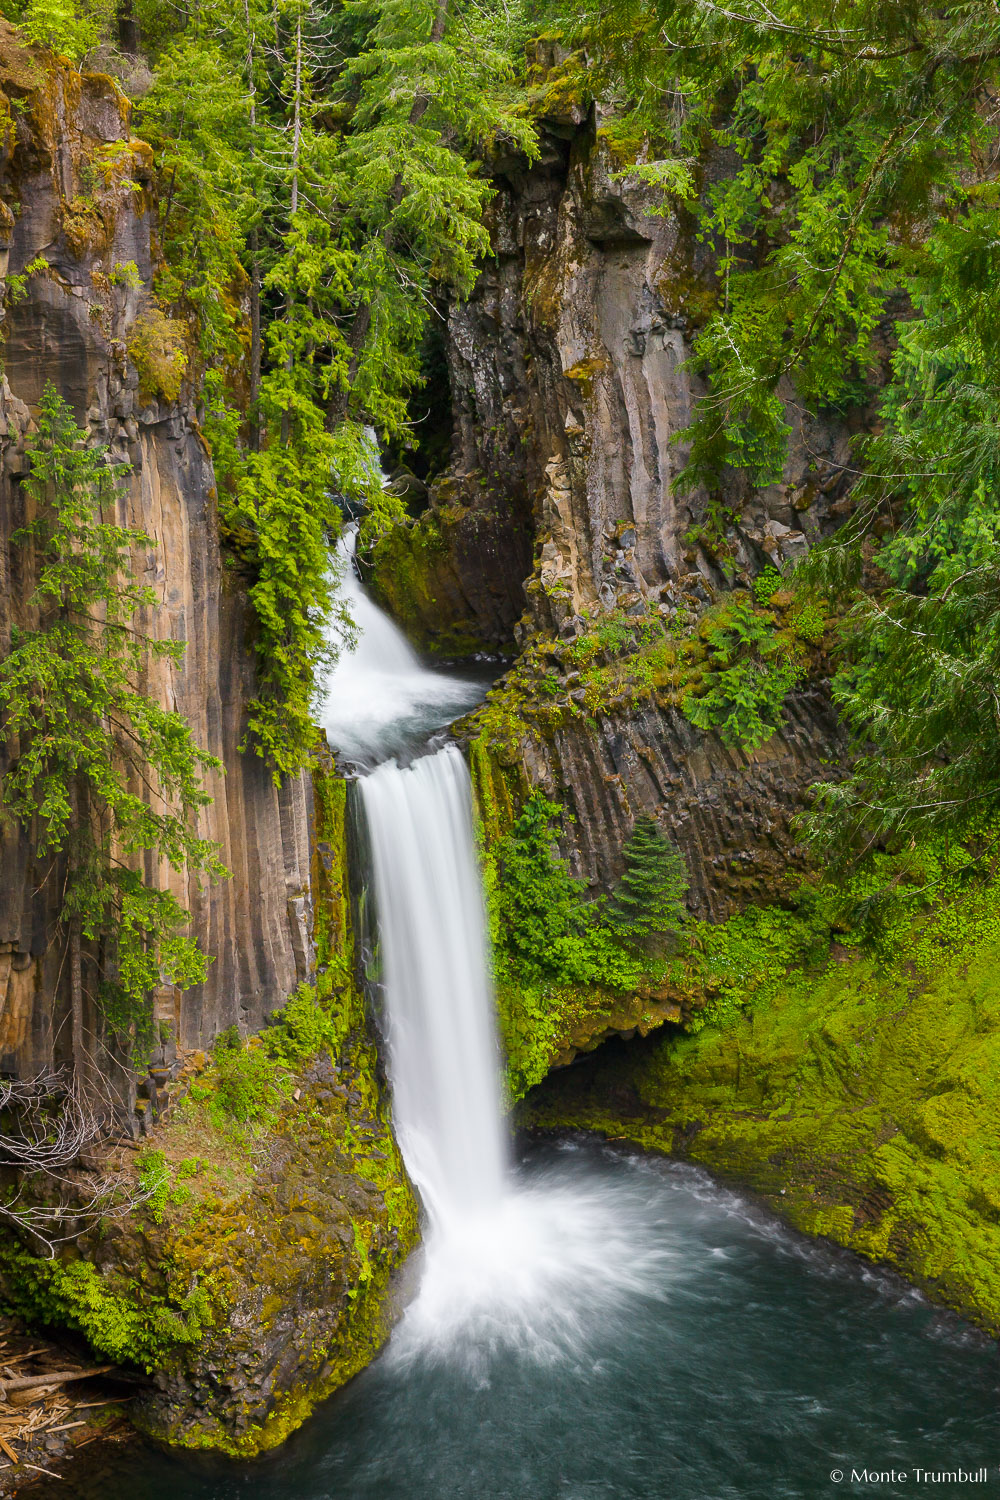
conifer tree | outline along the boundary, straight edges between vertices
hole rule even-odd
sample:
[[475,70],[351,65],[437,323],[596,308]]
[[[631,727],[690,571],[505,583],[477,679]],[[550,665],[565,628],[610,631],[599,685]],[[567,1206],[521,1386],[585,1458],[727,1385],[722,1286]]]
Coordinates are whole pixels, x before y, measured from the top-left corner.
[[150,660],[179,660],[184,642],[149,638],[137,628],[139,612],[155,603],[154,590],[131,580],[130,551],[154,545],[146,534],[103,521],[101,506],[114,507],[126,468],[112,465],[106,451],[88,445],[88,433],[77,429],[70,409],[50,383],[43,394],[26,486],[32,518],[14,537],[37,580],[29,604],[39,618],[34,628],[13,630],[10,654],[0,664],[0,726],[8,748],[0,812],[29,831],[38,859],[48,864],[40,879],[59,883],[59,930],[66,943],[71,999],[72,1053],[78,1079],[86,1079],[92,1049],[84,1025],[84,991],[89,991],[122,1041],[149,1035],[148,994],[161,981],[187,987],[205,978],[206,961],[184,929],[190,917],[171,893],[144,878],[142,852],[172,868],[226,875],[210,842],[196,835],[192,820],[209,799],[200,776],[221,763],[197,747],[183,718],[157,703],[143,687],[144,673]]
[[676,930],[685,918],[684,896],[689,886],[682,857],[661,833],[654,818],[640,815],[624,848],[625,871],[606,909],[606,924],[620,937],[641,943]]

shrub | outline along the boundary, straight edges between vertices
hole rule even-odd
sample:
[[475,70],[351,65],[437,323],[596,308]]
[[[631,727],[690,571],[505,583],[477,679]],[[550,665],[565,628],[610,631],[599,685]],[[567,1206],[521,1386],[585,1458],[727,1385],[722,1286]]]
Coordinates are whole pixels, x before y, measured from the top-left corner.
[[277,1061],[289,1067],[308,1061],[324,1050],[335,1056],[343,1039],[342,1029],[313,986],[302,982],[295,990],[281,1009],[273,1014],[270,1026],[263,1039],[268,1054]]
[[175,401],[179,395],[183,378],[187,368],[188,357],[183,344],[184,328],[181,323],[166,316],[159,307],[153,306],[140,314],[136,320],[127,341],[128,352],[138,371],[142,398],[149,399],[159,397],[168,402]]
[[226,1115],[241,1124],[260,1121],[274,1102],[276,1093],[275,1064],[261,1046],[244,1046],[235,1027],[229,1027],[218,1036],[213,1047],[217,1076],[215,1098],[218,1108]]
[[753,592],[759,604],[766,605],[782,585],[782,578],[780,573],[774,566],[769,566],[753,580]]
[[144,1194],[146,1207],[155,1223],[161,1222],[170,1191],[171,1181],[171,1173],[162,1150],[146,1148],[137,1157],[137,1168],[140,1186]]
[[785,696],[804,674],[805,662],[792,641],[776,633],[774,616],[770,612],[757,610],[748,598],[740,597],[727,602],[718,613],[707,617],[701,630],[709,649],[709,667],[702,680],[701,691],[691,688],[681,704],[686,717],[699,729],[717,732],[726,744],[742,744],[752,750],[766,742],[776,730]]

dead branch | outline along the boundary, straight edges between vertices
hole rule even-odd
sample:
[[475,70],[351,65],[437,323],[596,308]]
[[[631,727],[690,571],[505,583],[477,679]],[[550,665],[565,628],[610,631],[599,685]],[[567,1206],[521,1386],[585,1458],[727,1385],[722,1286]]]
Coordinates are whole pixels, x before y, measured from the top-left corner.
[[5,1401],[9,1392],[56,1386],[104,1374],[117,1368],[114,1364],[83,1370],[57,1372],[35,1376],[17,1377],[5,1379],[0,1378],[0,1401]]
[[[95,1094],[92,1079],[85,1090],[75,1075],[48,1071],[28,1080],[0,1080],[0,1111],[8,1116],[11,1128],[0,1135],[0,1167],[11,1169],[18,1177],[0,1203],[0,1219],[37,1240],[51,1259],[57,1245],[76,1238],[102,1219],[126,1217],[157,1190],[157,1182],[142,1187],[126,1169],[105,1172],[96,1183],[88,1183],[83,1198],[79,1176],[67,1176],[85,1148],[102,1138],[107,1119],[116,1113],[117,1100],[110,1080],[106,1080],[106,1098]],[[40,1201],[31,1180],[40,1177],[56,1188],[57,1202]]]
[[79,1158],[81,1151],[101,1134],[101,1122],[91,1101],[84,1096],[74,1080],[68,1082],[62,1073],[44,1073],[27,1080],[0,1080],[0,1111],[12,1111],[16,1130],[0,1135],[0,1162],[16,1167],[25,1172],[39,1171],[48,1172],[68,1165]]

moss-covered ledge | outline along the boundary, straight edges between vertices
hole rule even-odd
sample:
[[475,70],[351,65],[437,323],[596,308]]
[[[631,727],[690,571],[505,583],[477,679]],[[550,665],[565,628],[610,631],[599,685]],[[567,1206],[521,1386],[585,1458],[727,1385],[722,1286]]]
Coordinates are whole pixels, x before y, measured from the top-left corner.
[[118,1146],[114,1167],[149,1196],[125,1217],[111,1216],[52,1260],[33,1253],[27,1244],[8,1240],[0,1252],[0,1292],[5,1302],[35,1325],[80,1331],[97,1355],[147,1378],[129,1412],[137,1427],[169,1443],[249,1456],[278,1445],[327,1396],[371,1361],[390,1331],[393,1277],[417,1239],[417,1206],[375,1085],[373,1050],[361,1028],[355,1028],[335,1057],[322,1050],[308,1063],[269,1074],[281,1101],[266,1101],[242,1123],[226,1111],[257,1084],[254,1061],[264,1053],[258,1044],[234,1054],[235,1070],[211,1065],[198,1075],[188,1096],[138,1154]]
[[819,971],[794,970],[748,1013],[697,1033],[613,1046],[544,1082],[522,1105],[521,1119],[534,1127],[584,1127],[702,1164],[725,1179],[751,1189],[791,1223],[900,1270],[934,1299],[959,1311],[996,1335],[1000,1330],[1000,946],[993,891],[974,914],[948,912],[915,931],[911,947],[889,968],[836,945]]

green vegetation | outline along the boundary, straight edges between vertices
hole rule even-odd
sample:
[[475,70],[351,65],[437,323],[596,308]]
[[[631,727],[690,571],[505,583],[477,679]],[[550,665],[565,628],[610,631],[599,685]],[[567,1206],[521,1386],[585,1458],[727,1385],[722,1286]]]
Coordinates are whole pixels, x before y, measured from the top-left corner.
[[[654,702],[662,708],[681,710],[695,725],[718,732],[727,742],[753,749],[766,742],[778,726],[785,694],[811,672],[826,670],[831,631],[824,596],[795,587],[771,589],[769,578],[767,607],[753,603],[745,590],[724,595],[703,611],[679,610],[671,620],[653,612],[641,617],[615,613],[593,621],[593,628],[571,641],[532,640],[468,722],[475,734],[472,765],[484,774],[487,758],[506,767],[519,762],[521,745],[527,737],[543,741],[569,722],[592,723],[596,715],[621,713]],[[527,789],[519,788],[516,801],[522,801]]]
[[184,347],[184,328],[180,323],[165,316],[160,309],[154,307],[140,315],[136,320],[128,340],[128,351],[140,376],[140,397],[147,400],[157,396],[168,402],[177,400],[188,362],[188,357]]
[[[352,987],[323,994],[301,985],[262,1035],[243,1043],[232,1030],[221,1037],[210,1061],[196,1061],[186,1092],[133,1161],[138,1200],[127,1216],[127,1233],[107,1233],[131,1198],[129,1152],[122,1152],[121,1204],[109,1203],[108,1220],[50,1259],[32,1253],[8,1233],[0,1257],[0,1293],[6,1306],[34,1324],[79,1331],[98,1355],[200,1387],[206,1365],[220,1375],[259,1358],[262,1339],[299,1360],[298,1379],[271,1400],[231,1398],[207,1415],[201,1404],[178,1405],[174,1424],[155,1428],[161,1439],[248,1456],[277,1445],[317,1404],[372,1359],[387,1335],[389,1278],[417,1238],[417,1209],[386,1114],[361,998]],[[309,1317],[309,1339],[290,1344],[283,1320],[293,1305]]]
[[[979,106],[1000,65],[1000,20],[987,8],[958,1],[929,9],[904,0],[837,6],[823,0],[729,7],[710,0],[668,0],[653,12],[631,0],[617,0],[600,11],[554,6],[555,18],[591,60],[590,91],[619,92],[626,102],[614,126],[619,137],[651,141],[643,178],[664,186],[666,211],[676,211],[680,199],[693,214],[697,236],[715,253],[719,300],[699,335],[694,358],[709,380],[689,436],[693,445],[686,479],[717,485],[725,466],[747,469],[756,484],[779,476],[789,429],[778,383],[793,378],[797,398],[809,412],[846,407],[870,394],[882,355],[878,344],[893,300],[926,261],[915,230],[931,211],[956,219],[979,199],[978,171],[989,128]],[[711,152],[725,152],[732,165],[725,173],[704,170]]]
[[[79,58],[93,44],[139,46],[153,74],[136,103],[135,125],[153,147],[163,258],[154,286],[158,304],[140,315],[127,342],[145,396],[173,400],[189,379],[215,462],[223,533],[253,606],[260,695],[249,711],[248,740],[280,776],[311,762],[316,684],[347,621],[338,613],[331,554],[340,522],[339,498],[366,506],[362,532],[370,540],[404,512],[382,483],[370,428],[385,442],[413,448],[418,438],[408,416],[408,396],[425,378],[425,331],[437,298],[468,293],[490,244],[483,218],[494,188],[480,169],[482,154],[498,146],[534,154],[534,132],[512,89],[521,42],[521,21],[508,7],[455,0],[384,0],[362,8],[312,0],[272,6],[254,0],[236,7],[214,0],[179,15],[161,0],[139,0],[127,10],[74,6],[70,0],[8,0],[7,11],[32,35]],[[71,221],[84,239],[98,221],[86,203]],[[135,63],[120,55],[113,64],[128,88]]]
[[801,650],[788,650],[789,643],[774,630],[775,616],[759,609],[739,594],[725,604],[717,616],[706,619],[701,633],[709,649],[708,666],[701,693],[688,693],[683,700],[684,714],[700,729],[717,731],[725,743],[739,743],[753,750],[768,740],[777,728],[785,696],[806,673],[806,656]]
[[135,1288],[115,1289],[88,1260],[73,1260],[64,1265],[58,1259],[44,1260],[12,1245],[5,1245],[2,1284],[8,1306],[31,1322],[46,1327],[66,1327],[82,1333],[96,1352],[116,1361],[133,1364],[148,1373],[161,1366],[163,1359],[180,1346],[197,1344],[212,1318],[208,1297],[197,1287],[179,1298],[169,1298],[145,1291],[137,1298]]
[[[979,882],[939,912],[924,912],[899,929],[892,953],[875,954],[833,942],[815,927],[812,945],[799,955],[779,943],[793,919],[788,913],[765,914],[773,962],[768,973],[755,960],[732,971],[744,1002],[691,1037],[670,1036],[646,1049],[554,1077],[525,1113],[533,1123],[593,1128],[690,1158],[753,1189],[800,1229],[829,1237],[865,1256],[894,1264],[938,1301],[950,1304],[996,1333],[1000,1327],[1000,1281],[997,1276],[1000,1161],[994,1124],[1000,1086],[1000,897],[995,886]],[[607,1099],[637,1098],[635,1115],[609,1112]]]
[[[625,872],[609,900],[588,898],[584,883],[571,875],[556,846],[557,830],[565,815],[562,808],[537,791],[530,794],[507,832],[491,843],[481,838],[501,1032],[507,1056],[509,1089],[515,1100],[546,1074],[554,1059],[578,1031],[582,1042],[617,1022],[623,1030],[647,1023],[647,1006],[642,998],[675,971],[676,962],[666,964],[661,955],[684,922],[683,895],[687,885],[682,858],[663,838],[651,819],[640,819],[625,848]],[[481,836],[487,832],[480,790]]]
[[35,518],[13,538],[24,559],[34,557],[34,587],[29,603],[39,614],[36,628],[14,630],[10,652],[0,664],[0,708],[4,734],[18,749],[3,782],[2,811],[30,832],[42,879],[63,861],[60,924],[65,937],[71,986],[73,1058],[83,1070],[93,1042],[84,1036],[83,985],[97,995],[106,1022],[126,1047],[150,1040],[149,992],[163,981],[186,987],[205,978],[205,960],[185,930],[189,916],[169,891],[146,880],[137,856],[147,850],[176,870],[226,875],[211,844],[196,835],[193,816],[209,801],[200,777],[220,764],[197,748],[181,715],[162,708],[143,686],[150,662],[179,662],[184,643],[143,635],[139,612],[156,601],[152,588],[131,582],[133,549],[152,547],[151,537],[102,521],[102,505],[114,508],[124,475],[75,425],[69,408],[49,385],[42,398],[27,487]]
[[78,63],[97,44],[112,18],[113,6],[110,0],[98,0],[97,4],[77,5],[71,0],[27,0],[23,6],[4,6],[4,13],[18,20],[29,40],[52,48]]
[[[899,849],[934,834],[964,840],[996,812],[1000,799],[995,687],[1000,661],[1000,541],[994,492],[1000,463],[997,439],[1000,310],[992,276],[1000,265],[991,216],[976,212],[960,225],[943,225],[932,237],[915,292],[921,317],[903,329],[883,403],[886,428],[865,447],[868,471],[857,490],[857,511],[835,544],[818,556],[809,572],[817,585],[851,602],[844,663],[834,687],[841,711],[854,733],[859,758],[853,776],[842,785],[820,787],[819,806],[806,827],[823,858],[843,867],[871,864],[883,848]],[[874,596],[861,590],[873,561],[890,584]]]
[[643,966],[623,947],[619,937],[627,934],[619,927],[606,924],[601,903],[586,901],[584,883],[571,876],[565,863],[554,850],[553,821],[562,816],[562,809],[537,791],[531,794],[511,831],[495,848],[496,873],[491,913],[499,977],[514,977],[529,983],[542,980],[574,984],[601,982],[620,988],[634,988]]
[[259,1132],[275,1129],[289,1096],[296,1072],[319,1055],[337,1058],[360,1019],[357,1001],[349,984],[335,984],[331,972],[323,971],[315,985],[300,983],[281,1009],[271,1013],[264,1033],[244,1039],[234,1025],[220,1032],[211,1046],[212,1067],[190,1087],[192,1101],[206,1109],[216,1129],[228,1135],[235,1144],[251,1140]]
[[605,910],[605,919],[609,927],[623,940],[647,945],[676,931],[687,917],[683,899],[689,886],[683,860],[673,845],[666,840],[654,819],[648,816],[639,816],[624,847],[624,873]]
[[215,1069],[213,1104],[221,1118],[230,1117],[240,1125],[260,1123],[276,1104],[276,1078],[273,1063],[261,1046],[244,1046],[235,1027],[231,1027],[219,1034],[212,1047]]
[[[615,96],[621,103],[606,135],[630,175],[664,191],[655,211],[675,215],[711,257],[709,296],[701,301],[692,364],[708,385],[686,434],[690,456],[681,484],[706,484],[719,507],[739,474],[754,488],[780,479],[791,429],[789,398],[808,421],[878,406],[877,434],[857,444],[855,514],[836,546],[820,553],[809,570],[820,591],[851,615],[837,697],[860,757],[854,777],[821,788],[817,813],[804,827],[822,859],[852,869],[938,829],[959,839],[1000,805],[1000,779],[990,684],[997,674],[1000,543],[996,522],[998,342],[996,183],[989,162],[991,125],[981,105],[1000,82],[1000,19],[989,7],[954,3],[928,8],[906,0],[838,6],[819,0],[733,7],[706,0],[669,0],[654,10],[623,0],[596,11],[555,2],[548,14],[571,53],[563,65],[581,97]],[[793,678],[792,661],[759,693],[764,636],[745,641],[741,626],[718,642],[720,678],[688,711],[696,723],[757,744],[772,725],[780,684]]]

